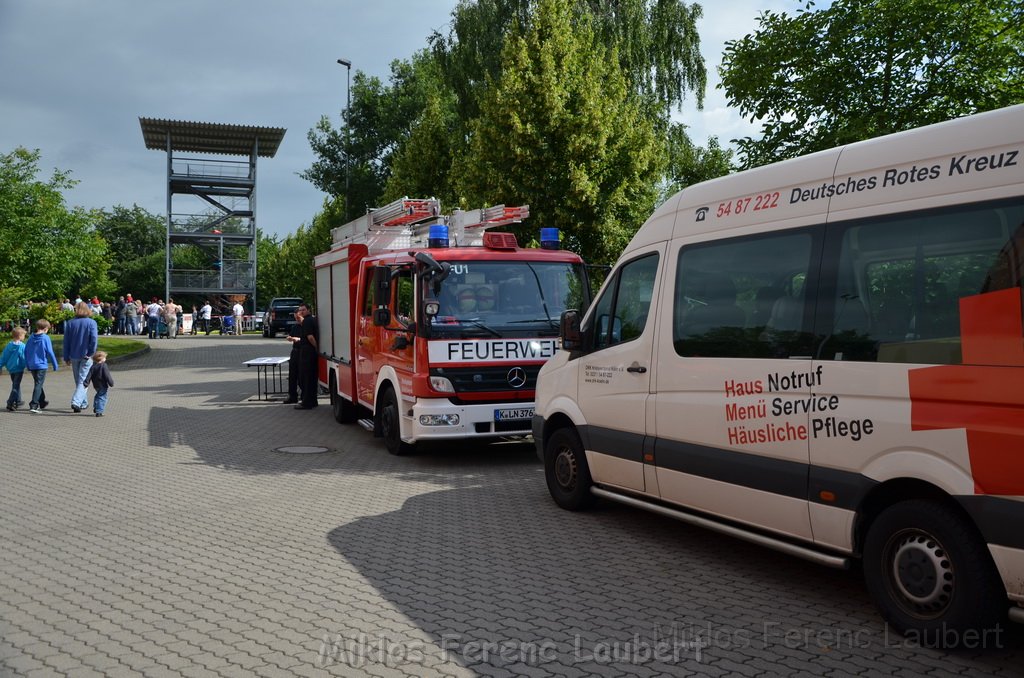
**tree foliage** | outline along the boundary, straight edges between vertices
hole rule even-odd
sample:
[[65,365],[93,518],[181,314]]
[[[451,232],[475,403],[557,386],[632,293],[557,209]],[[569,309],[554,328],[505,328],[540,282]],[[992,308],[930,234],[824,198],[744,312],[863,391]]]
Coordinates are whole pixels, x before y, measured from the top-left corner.
[[574,15],[572,5],[564,0],[540,0],[526,34],[508,41],[502,56],[502,79],[488,90],[473,128],[471,148],[461,168],[462,188],[469,202],[531,204],[532,223],[561,229],[569,245],[591,262],[612,261],[651,209],[656,195],[654,189],[664,158],[651,120],[636,97],[631,97],[615,51],[598,42],[591,22]]
[[34,298],[55,298],[79,292],[86,294],[107,294],[113,288],[108,276],[107,244],[93,226],[95,215],[81,208],[67,208],[62,192],[76,185],[67,172],[55,170],[48,181],[38,180],[40,152],[17,147],[12,153],[0,154],[0,253],[0,288],[21,288]]
[[276,296],[299,296],[308,301],[315,299],[315,283],[313,269],[313,258],[329,249],[331,244],[331,229],[342,223],[344,203],[339,201],[326,201],[321,212],[316,215],[310,225],[301,225],[294,233],[287,236],[280,243],[261,237],[257,242],[259,262],[258,277],[260,281],[257,295],[266,302]]
[[344,224],[345,216],[353,218],[378,205],[385,185],[390,177],[393,153],[404,143],[421,112],[430,92],[437,92],[436,83],[431,83],[429,57],[423,50],[410,61],[392,61],[390,84],[384,85],[380,80],[357,71],[353,80],[351,107],[344,112],[342,127],[335,129],[325,115],[307,136],[317,160],[301,175],[327,194],[336,197],[347,197],[350,204],[342,210]]
[[662,196],[660,202],[685,187],[725,175],[730,172],[733,154],[732,150],[722,149],[716,137],[710,138],[706,147],[696,146],[686,133],[683,125],[673,123],[668,132],[668,167],[665,173],[665,180],[661,190]]
[[730,104],[761,124],[761,139],[746,138],[738,141],[743,166],[749,167],[1020,102],[1024,96],[1024,4],[1016,0],[835,0],[828,8],[817,10],[812,0],[794,16],[764,11],[755,33],[727,43],[721,70],[722,84]]
[[130,208],[118,205],[103,212],[96,223],[96,231],[107,241],[109,252],[110,274],[118,294],[131,293],[143,299],[154,295],[162,296],[165,290],[166,244],[166,224],[163,218],[135,205]]
[[[680,107],[688,91],[692,92],[701,108],[706,84],[706,67],[700,51],[696,21],[703,15],[699,4],[687,5],[679,0],[569,0],[573,15],[591,23],[599,41],[608,48],[616,48],[616,55],[630,91],[657,104],[664,114],[673,106]],[[440,64],[445,83],[456,95],[460,120],[473,120],[479,115],[481,102],[491,81],[500,80],[503,66],[501,56],[506,41],[529,29],[539,0],[461,0],[453,11],[450,31],[446,36],[436,32],[430,37],[431,49]]]
[[[534,193],[525,189],[542,184],[533,179],[519,183],[513,191],[498,169],[505,160],[497,158],[489,170],[473,164],[489,157],[476,138],[496,138],[510,126],[495,107],[494,89],[502,88],[533,116],[541,115],[539,108],[564,94],[545,92],[545,81],[526,82],[517,69],[525,61],[507,58],[507,51],[534,30],[534,47],[571,38],[550,30],[537,32],[542,0],[461,0],[453,11],[450,32],[430,35],[429,46],[407,62],[394,62],[388,85],[357,72],[351,108],[343,115],[342,127],[335,130],[325,116],[309,136],[317,161],[303,176],[334,197],[345,196],[345,176],[349,171],[350,217],[405,195],[440,198],[446,211],[455,207],[474,208],[508,194],[530,204],[535,214],[549,216],[562,197],[547,184]],[[560,75],[555,67],[542,76],[585,97],[548,116],[546,130],[572,135],[578,148],[569,148],[563,138],[529,144],[516,149],[517,166],[574,177],[576,191],[590,195],[585,203],[557,207],[562,213],[576,212],[570,232],[605,229],[588,240],[619,242],[642,223],[659,189],[678,180],[658,173],[669,166],[662,157],[682,147],[671,140],[683,130],[670,134],[669,112],[692,93],[701,106],[707,77],[696,26],[702,8],[675,0],[559,0],[559,10],[568,18],[561,32],[586,31],[586,49],[603,62]],[[653,133],[661,150],[652,152],[646,139],[640,143],[635,162],[619,152],[627,142]],[[636,120],[621,139],[607,139],[604,129],[621,129],[626,119]],[[567,117],[573,106],[586,113],[572,130]],[[614,102],[606,107],[595,104],[596,92],[613,94]],[[581,139],[588,129],[599,132],[591,145]],[[673,168],[698,156],[693,152],[672,162]],[[598,155],[584,158],[573,154],[596,150]],[[497,121],[502,132],[484,128]],[[614,247],[600,247],[599,251],[614,255]],[[599,80],[611,73],[611,83]]]

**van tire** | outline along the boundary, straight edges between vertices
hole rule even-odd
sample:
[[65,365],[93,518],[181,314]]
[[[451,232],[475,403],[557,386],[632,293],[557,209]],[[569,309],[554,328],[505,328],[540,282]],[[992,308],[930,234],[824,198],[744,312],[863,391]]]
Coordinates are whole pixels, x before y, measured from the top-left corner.
[[549,491],[556,504],[565,509],[575,511],[584,510],[593,505],[595,498],[591,491],[592,481],[583,446],[576,431],[568,426],[555,430],[545,443],[544,463],[546,479]]
[[410,454],[413,450],[413,446],[401,440],[400,419],[400,413],[397,397],[393,388],[386,388],[381,395],[380,418],[381,432],[389,453],[398,456]]
[[903,635],[910,635],[916,642],[933,647],[957,647],[968,630],[982,631],[993,628],[1005,620],[1008,605],[1006,593],[986,546],[969,520],[959,512],[941,503],[922,500],[910,500],[895,504],[881,512],[870,526],[864,543],[863,568],[866,585],[884,619]]
[[337,383],[335,374],[332,368],[329,385],[330,391],[330,401],[333,415],[336,421],[341,424],[347,424],[356,421],[358,414],[358,410],[356,406],[337,392]]

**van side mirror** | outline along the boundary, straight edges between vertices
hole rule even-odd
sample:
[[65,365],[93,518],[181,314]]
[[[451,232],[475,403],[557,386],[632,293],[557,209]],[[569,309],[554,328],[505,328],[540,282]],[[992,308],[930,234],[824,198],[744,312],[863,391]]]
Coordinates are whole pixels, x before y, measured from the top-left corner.
[[582,342],[582,336],[580,328],[580,314],[577,309],[564,310],[560,317],[560,324],[559,331],[563,349],[572,351],[580,349]]

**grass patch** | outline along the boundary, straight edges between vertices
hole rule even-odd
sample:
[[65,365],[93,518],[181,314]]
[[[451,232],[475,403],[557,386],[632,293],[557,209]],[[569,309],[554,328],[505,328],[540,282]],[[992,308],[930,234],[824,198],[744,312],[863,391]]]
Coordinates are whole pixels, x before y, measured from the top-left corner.
[[[107,336],[100,336],[98,339],[98,349],[107,352],[108,356],[108,360],[118,357],[134,353],[143,349],[147,346],[146,342],[126,338]],[[62,352],[63,336],[57,335],[51,337],[55,353],[60,361],[62,358]]]

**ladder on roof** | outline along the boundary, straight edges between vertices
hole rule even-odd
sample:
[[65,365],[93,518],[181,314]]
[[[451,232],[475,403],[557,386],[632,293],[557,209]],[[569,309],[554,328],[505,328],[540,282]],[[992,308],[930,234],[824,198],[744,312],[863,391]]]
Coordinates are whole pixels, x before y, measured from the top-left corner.
[[434,198],[426,199],[410,199],[406,197],[397,200],[385,206],[368,212],[371,227],[389,228],[414,223],[440,215],[440,201]]
[[455,228],[468,229],[486,229],[520,222],[529,216],[529,206],[507,207],[501,204],[495,206],[467,211],[455,210],[451,217],[451,226]]
[[455,210],[452,215],[440,215],[440,201],[435,198],[423,199],[412,199],[404,197],[379,208],[369,210],[366,214],[332,230],[332,248],[352,244],[366,244],[370,252],[426,246],[430,226],[441,224],[449,226],[449,237],[455,246],[477,246],[482,244],[482,233],[488,229],[520,222],[529,216],[529,206],[506,207],[502,205],[470,210]]

